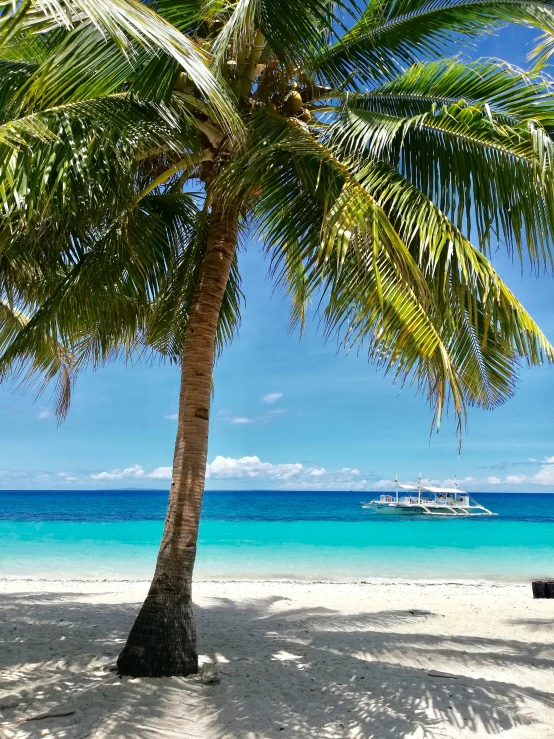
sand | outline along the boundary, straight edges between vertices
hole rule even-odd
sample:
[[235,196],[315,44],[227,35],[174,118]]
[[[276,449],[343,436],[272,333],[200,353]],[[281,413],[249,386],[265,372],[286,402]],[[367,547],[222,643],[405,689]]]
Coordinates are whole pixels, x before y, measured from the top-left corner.
[[221,673],[220,684],[201,684],[199,677],[160,679],[120,679],[111,670],[148,585],[144,582],[4,580],[0,582],[0,735],[7,739],[32,737],[99,738],[268,739],[288,737],[328,739],[475,739],[500,735],[505,739],[552,739],[554,733],[554,600],[532,600],[529,585],[481,583],[359,583],[207,582],[195,584],[200,653],[217,657]]

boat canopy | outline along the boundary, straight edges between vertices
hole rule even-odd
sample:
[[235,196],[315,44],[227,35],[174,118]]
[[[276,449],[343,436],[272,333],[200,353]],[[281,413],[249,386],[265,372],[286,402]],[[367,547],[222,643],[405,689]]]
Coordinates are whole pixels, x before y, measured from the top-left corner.
[[421,485],[421,489],[433,493],[445,493],[462,494],[466,494],[465,491],[458,488],[443,488],[433,487]]
[[466,492],[458,488],[442,488],[423,485],[418,486],[417,484],[404,484],[398,483],[398,487],[404,490],[413,491],[418,491],[418,489],[433,493],[438,493],[462,494],[467,494]]

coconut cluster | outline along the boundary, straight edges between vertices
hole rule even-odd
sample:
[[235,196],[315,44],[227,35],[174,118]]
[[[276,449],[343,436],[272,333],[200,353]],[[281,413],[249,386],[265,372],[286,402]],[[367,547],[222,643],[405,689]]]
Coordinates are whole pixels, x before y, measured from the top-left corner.
[[[221,73],[238,99],[251,108],[255,106],[265,106],[267,111],[273,114],[288,117],[294,117],[305,123],[313,121],[314,117],[306,105],[297,81],[291,80],[281,66],[276,58],[260,63],[257,58],[248,68],[248,64],[239,64],[234,58],[229,58],[222,64]],[[184,72],[180,72],[174,84],[174,89],[183,94],[194,94],[195,90],[194,82]],[[311,81],[302,79],[299,81],[309,87]]]
[[274,95],[266,102],[266,108],[269,113],[286,115],[288,117],[296,117],[300,120],[307,123],[314,118],[307,108],[304,107],[304,102],[301,94],[298,89],[298,84],[293,81],[283,96]]

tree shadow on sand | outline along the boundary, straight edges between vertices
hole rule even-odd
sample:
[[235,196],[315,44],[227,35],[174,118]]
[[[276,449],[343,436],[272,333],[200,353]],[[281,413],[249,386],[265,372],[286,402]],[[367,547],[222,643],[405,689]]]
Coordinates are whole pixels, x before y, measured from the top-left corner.
[[[0,705],[3,716],[0,731],[9,739],[25,739],[45,735],[58,738],[113,737],[144,739],[160,736],[219,739],[270,739],[287,736],[302,739],[425,739],[501,733],[515,727],[528,727],[528,737],[535,736],[537,707],[554,709],[554,697],[532,686],[534,669],[554,666],[553,644],[441,635],[437,615],[423,611],[394,610],[345,616],[328,608],[287,608],[285,598],[269,598],[239,602],[217,598],[211,606],[197,609],[201,653],[217,653],[223,674],[219,685],[202,685],[197,677],[156,680],[120,680],[111,670],[139,606],[86,603],[86,598],[55,603],[39,594],[1,596],[0,636],[5,648],[0,651]],[[529,679],[522,684],[481,677],[480,673],[499,675],[515,666],[529,670]],[[424,624],[426,633],[410,633],[410,624]],[[457,677],[429,675],[434,669]]]

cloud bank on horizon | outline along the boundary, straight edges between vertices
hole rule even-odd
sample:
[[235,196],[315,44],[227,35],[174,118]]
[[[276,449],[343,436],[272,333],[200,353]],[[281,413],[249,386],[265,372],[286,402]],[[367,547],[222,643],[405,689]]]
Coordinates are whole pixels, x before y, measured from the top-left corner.
[[[358,468],[345,466],[338,469],[330,469],[323,466],[307,465],[299,462],[275,463],[264,461],[255,455],[236,458],[217,455],[207,466],[206,476],[208,489],[217,489],[219,483],[235,483],[235,488],[267,488],[287,490],[309,490],[388,491],[394,489],[395,482],[371,472],[363,474]],[[6,489],[18,487],[54,489],[64,487],[86,489],[92,487],[102,488],[119,487],[167,487],[172,478],[172,466],[162,466],[148,470],[138,463],[112,470],[96,471],[29,472],[18,470],[0,470],[0,487]],[[532,474],[508,474],[503,477],[494,475],[482,478],[467,475],[462,478],[433,479],[422,478],[423,485],[452,486],[455,482],[463,489],[473,491],[554,492],[554,455],[541,460],[529,459],[529,464],[539,465],[539,470]],[[415,479],[403,481],[409,484],[417,483]]]
[[554,487],[554,455],[541,460],[529,460],[530,463],[540,463],[540,469],[534,475],[514,474],[507,475],[503,478],[496,476],[490,476],[486,478],[486,482],[490,485],[496,486],[503,485],[533,485]]
[[[328,470],[324,467],[308,466],[298,463],[276,463],[265,462],[256,456],[247,456],[236,459],[219,455],[207,465],[206,480],[255,480],[277,482],[285,489],[348,489],[357,490],[367,489],[368,480],[361,477],[359,470],[345,466],[339,470]],[[90,479],[97,482],[124,480],[172,480],[172,467],[160,467],[148,472],[140,465],[136,464],[129,467],[91,474]]]

